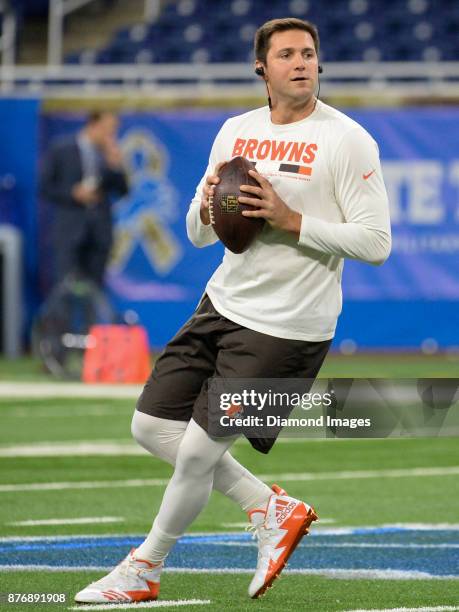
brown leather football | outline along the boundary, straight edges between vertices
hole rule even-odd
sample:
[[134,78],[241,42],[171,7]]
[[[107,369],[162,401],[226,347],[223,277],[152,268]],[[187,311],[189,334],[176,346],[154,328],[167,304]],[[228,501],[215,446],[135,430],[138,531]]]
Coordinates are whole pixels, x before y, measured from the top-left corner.
[[255,164],[242,157],[235,157],[222,167],[218,175],[221,180],[215,187],[213,197],[209,197],[209,214],[211,222],[217,235],[223,244],[234,253],[239,254],[247,250],[252,242],[262,229],[265,223],[265,219],[245,217],[241,214],[243,210],[254,210],[253,206],[243,204],[238,201],[239,196],[257,197],[240,191],[240,185],[246,185],[259,186],[256,180],[249,175],[248,171],[255,168]]

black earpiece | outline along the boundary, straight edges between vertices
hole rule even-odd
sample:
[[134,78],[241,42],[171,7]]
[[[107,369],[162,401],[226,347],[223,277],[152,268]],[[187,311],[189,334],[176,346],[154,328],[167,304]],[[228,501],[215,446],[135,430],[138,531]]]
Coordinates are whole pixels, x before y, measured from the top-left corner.
[[321,74],[323,73],[323,69],[322,65],[319,64],[318,67],[318,73]]

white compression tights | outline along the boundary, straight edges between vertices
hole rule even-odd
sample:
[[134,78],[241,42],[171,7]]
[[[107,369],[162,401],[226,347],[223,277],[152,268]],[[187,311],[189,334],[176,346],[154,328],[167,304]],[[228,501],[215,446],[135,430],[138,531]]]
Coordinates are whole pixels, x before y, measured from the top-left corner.
[[160,509],[150,532],[145,541],[136,551],[136,556],[155,562],[163,560],[172,546],[207,504],[212,488],[221,492],[237,503],[246,511],[266,504],[272,492],[270,488],[258,479],[232,457],[228,451],[235,438],[227,439],[213,439],[194,421],[176,421],[154,417],[135,410],[132,424],[132,434],[139,444],[152,454],[175,466],[175,471],[165,491]]

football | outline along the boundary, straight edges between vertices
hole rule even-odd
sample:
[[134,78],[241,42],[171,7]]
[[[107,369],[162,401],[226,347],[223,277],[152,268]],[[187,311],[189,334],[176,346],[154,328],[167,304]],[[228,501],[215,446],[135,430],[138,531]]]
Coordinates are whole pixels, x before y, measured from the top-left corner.
[[241,214],[243,210],[254,210],[253,206],[242,204],[238,201],[239,196],[256,197],[240,191],[240,185],[246,185],[259,186],[256,180],[249,175],[249,170],[254,169],[255,164],[242,157],[235,157],[222,167],[218,175],[221,180],[215,187],[214,194],[209,200],[209,212],[210,220],[218,237],[227,248],[234,253],[239,254],[247,250],[255,238],[262,229],[265,223],[265,219],[245,217]]

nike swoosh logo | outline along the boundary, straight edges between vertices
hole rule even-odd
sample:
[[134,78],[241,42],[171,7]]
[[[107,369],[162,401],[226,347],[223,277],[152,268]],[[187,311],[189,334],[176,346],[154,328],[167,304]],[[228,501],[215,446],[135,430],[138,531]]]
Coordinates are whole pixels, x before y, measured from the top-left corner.
[[370,173],[366,174],[363,174],[363,179],[366,180],[375,172],[374,168]]

